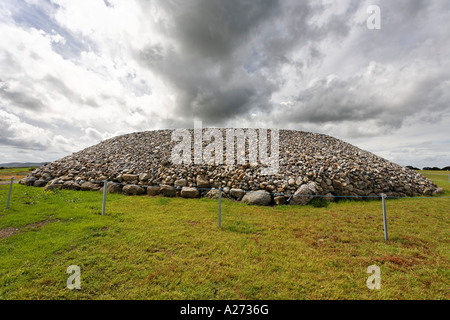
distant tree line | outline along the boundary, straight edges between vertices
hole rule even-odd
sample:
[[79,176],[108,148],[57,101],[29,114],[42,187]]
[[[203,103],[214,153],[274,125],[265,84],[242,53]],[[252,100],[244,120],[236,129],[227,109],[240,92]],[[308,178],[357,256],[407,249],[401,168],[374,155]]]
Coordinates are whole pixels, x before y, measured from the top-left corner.
[[[423,167],[422,171],[423,170],[427,170],[444,171],[450,171],[450,166],[447,166],[442,168],[434,167]],[[408,168],[414,170],[420,170],[419,168],[411,166],[405,166]]]

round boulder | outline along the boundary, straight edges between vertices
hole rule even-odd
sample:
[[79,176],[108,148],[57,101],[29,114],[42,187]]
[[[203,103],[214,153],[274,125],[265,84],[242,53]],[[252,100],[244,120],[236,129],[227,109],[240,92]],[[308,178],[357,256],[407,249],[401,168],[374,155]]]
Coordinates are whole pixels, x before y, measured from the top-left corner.
[[253,192],[249,192],[244,195],[241,202],[245,202],[249,204],[258,205],[270,205],[272,199],[270,193],[264,190],[260,190]]
[[120,183],[110,181],[108,182],[107,183],[107,192],[110,193],[121,193],[122,189],[122,187]]
[[129,184],[131,185],[126,185],[122,188],[122,192],[129,195],[140,195],[145,194],[145,188],[142,187],[138,185]]
[[160,192],[164,195],[162,196],[169,197],[176,197],[177,195],[177,190],[173,186],[167,185],[161,185],[160,190]]
[[151,196],[155,196],[161,193],[160,187],[156,186],[148,186],[147,189],[147,195]]
[[197,198],[200,196],[200,192],[195,188],[189,187],[183,187],[180,193],[181,197],[186,198]]
[[317,187],[315,182],[309,182],[308,184],[304,184],[300,186],[296,192],[294,194],[290,202],[290,204],[296,204],[305,205],[309,203],[313,198],[312,195],[316,194],[317,190]]
[[80,190],[80,185],[75,182],[71,181],[67,181],[65,182],[64,182],[61,188],[63,189],[72,190]]
[[240,200],[244,197],[245,193],[246,192],[242,189],[240,189],[232,188],[229,192],[232,197],[238,200]]
[[33,185],[35,187],[45,187],[45,186],[47,183],[47,181],[43,180],[36,180]]
[[210,187],[210,183],[208,179],[205,175],[198,175],[196,179],[197,187],[200,188],[208,188]]
[[100,190],[101,187],[97,184],[89,182],[83,182],[85,183],[81,184],[81,190],[84,191],[96,191]]
[[32,177],[26,177],[20,180],[19,179],[19,184],[25,185],[28,186],[33,186],[35,182],[36,180],[37,182],[37,179],[31,176]]
[[209,190],[205,195],[205,198],[212,199],[218,199],[219,195],[219,190],[217,189],[213,189]]

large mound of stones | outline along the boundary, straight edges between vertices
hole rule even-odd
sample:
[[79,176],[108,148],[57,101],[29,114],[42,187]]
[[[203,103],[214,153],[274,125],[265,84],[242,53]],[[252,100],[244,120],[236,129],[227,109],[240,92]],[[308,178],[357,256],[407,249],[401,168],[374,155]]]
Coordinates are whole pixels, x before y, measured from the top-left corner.
[[[20,181],[21,184],[49,189],[94,190],[102,190],[104,180],[108,180],[106,191],[136,195],[146,194],[150,195],[179,196],[188,198],[201,197],[217,197],[219,187],[224,197],[262,205],[275,204],[308,204],[314,197],[321,196],[332,202],[337,197],[350,196],[359,199],[379,196],[384,193],[388,196],[407,196],[430,195],[442,192],[434,183],[415,171],[401,166],[335,138],[326,135],[292,130],[278,130],[279,143],[278,170],[272,174],[262,174],[260,164],[249,161],[249,148],[244,149],[247,155],[245,163],[199,163],[194,161],[178,164],[173,162],[173,149],[180,142],[173,139],[173,130],[156,130],[122,135],[112,138],[36,169]],[[266,151],[270,154],[271,138],[271,130],[267,130],[266,136],[268,145]],[[222,134],[223,140],[227,138],[226,131],[235,129],[214,129]],[[195,142],[191,146],[192,160],[195,156]],[[203,149],[213,140],[202,141]],[[194,130],[187,130],[192,136],[194,142]],[[227,145],[223,142],[223,155]],[[209,129],[202,129],[204,134]]]

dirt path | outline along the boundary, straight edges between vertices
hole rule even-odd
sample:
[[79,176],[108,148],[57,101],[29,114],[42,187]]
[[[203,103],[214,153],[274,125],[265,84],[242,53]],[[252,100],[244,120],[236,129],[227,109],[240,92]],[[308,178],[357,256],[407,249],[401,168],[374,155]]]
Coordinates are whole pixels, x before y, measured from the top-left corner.
[[[0,181],[0,185],[8,185],[10,184],[10,180],[6,180],[4,181]],[[13,183],[13,184],[17,184],[19,182],[18,180],[14,180]]]
[[8,238],[9,237],[17,233],[25,231],[32,229],[40,228],[44,226],[48,223],[59,221],[58,219],[49,219],[47,220],[46,220],[30,224],[17,228],[12,227],[8,227],[1,229],[0,230],[0,239]]

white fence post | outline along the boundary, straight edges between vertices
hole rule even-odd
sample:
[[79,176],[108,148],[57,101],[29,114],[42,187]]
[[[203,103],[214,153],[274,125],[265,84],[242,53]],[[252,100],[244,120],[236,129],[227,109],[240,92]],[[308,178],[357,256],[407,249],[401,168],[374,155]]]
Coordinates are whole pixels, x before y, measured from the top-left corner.
[[108,180],[104,180],[103,183],[104,181],[103,194],[103,198],[102,213],[102,217],[105,213],[105,208],[106,200],[106,196],[107,184]]
[[222,188],[219,188],[219,194],[218,198],[219,202],[219,208],[218,206],[219,211],[218,224],[220,229],[221,227],[221,200]]
[[382,196],[382,203],[383,215],[384,233],[384,238],[387,242],[388,238],[388,230],[387,226],[386,209],[386,205],[385,201],[386,197],[386,194],[383,193],[381,196]]
[[12,188],[14,177],[11,177],[11,179],[9,191],[7,201],[6,209],[9,209],[10,198],[12,190]]

